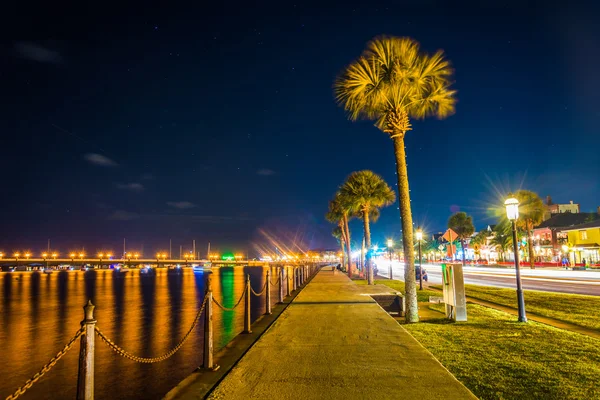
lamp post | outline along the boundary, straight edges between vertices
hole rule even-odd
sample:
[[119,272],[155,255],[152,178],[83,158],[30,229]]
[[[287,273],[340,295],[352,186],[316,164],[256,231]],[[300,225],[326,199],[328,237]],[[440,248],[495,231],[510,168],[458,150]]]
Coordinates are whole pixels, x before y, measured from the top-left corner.
[[387,240],[387,244],[389,259],[389,279],[391,280],[393,279],[392,270],[392,253],[393,241],[390,239]]
[[422,265],[421,246],[421,242],[423,237],[423,233],[421,229],[419,228],[418,228],[416,233],[416,237],[418,244],[419,269],[420,273],[419,282],[419,290],[423,290],[423,274]]
[[506,212],[508,220],[510,220],[512,224],[513,243],[515,264],[517,286],[517,290],[519,322],[527,322],[522,286],[520,272],[518,245],[517,240],[516,221],[519,216],[519,201],[515,198],[510,198],[505,201]]

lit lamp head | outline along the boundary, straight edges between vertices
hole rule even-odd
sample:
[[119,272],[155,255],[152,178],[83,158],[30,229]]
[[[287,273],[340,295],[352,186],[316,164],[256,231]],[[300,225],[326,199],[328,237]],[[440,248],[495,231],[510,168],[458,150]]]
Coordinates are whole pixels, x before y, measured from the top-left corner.
[[48,253],[47,255],[47,253],[43,253],[42,256],[44,259],[47,258]]
[[506,212],[508,220],[513,221],[517,220],[519,216],[519,202],[516,198],[512,197],[505,201]]
[[56,257],[59,255],[57,253],[53,253],[52,256],[52,257],[56,259]]
[[387,242],[387,247],[389,248],[393,247],[393,241],[390,239],[388,239]]
[[79,256],[81,259],[85,256],[84,255],[83,253],[80,253]]
[[71,258],[74,258],[75,256],[74,252],[73,254],[72,252],[70,255]]
[[419,242],[420,241],[423,239],[423,233],[421,229],[420,229],[416,231],[416,238]]

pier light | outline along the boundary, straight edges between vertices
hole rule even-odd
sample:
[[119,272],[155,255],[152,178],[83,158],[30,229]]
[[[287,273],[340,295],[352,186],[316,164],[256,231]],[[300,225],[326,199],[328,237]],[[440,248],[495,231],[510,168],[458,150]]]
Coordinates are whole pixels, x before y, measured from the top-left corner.
[[70,258],[73,259],[75,258],[76,254],[74,253],[70,253]]
[[82,259],[83,259],[84,255],[84,253],[79,253],[79,258]]
[[29,252],[28,252],[26,254],[25,252],[25,256],[28,260],[31,255]]
[[156,256],[157,260],[158,259],[161,257],[161,253],[157,253]]
[[0,259],[2,259],[4,255],[4,253],[2,252],[0,252]]
[[106,254],[106,257],[110,259],[112,256],[112,252],[111,254],[110,252]]
[[14,257],[18,259],[20,257],[20,253],[19,252],[15,252],[13,255]]
[[52,255],[53,259],[56,259],[58,255],[57,253],[53,253]]
[[99,253],[98,256],[101,260],[104,256],[104,253]]
[[47,258],[48,254],[44,252],[43,254],[42,252],[42,256],[45,260]]
[[163,253],[162,256],[163,259],[166,259],[167,255],[166,253]]
[[519,202],[516,198],[512,197],[508,199],[507,199],[504,204],[506,208],[506,210],[507,218],[511,221],[517,220],[519,216]]
[[136,259],[136,261],[139,257],[139,254],[137,253],[135,253],[134,256]]

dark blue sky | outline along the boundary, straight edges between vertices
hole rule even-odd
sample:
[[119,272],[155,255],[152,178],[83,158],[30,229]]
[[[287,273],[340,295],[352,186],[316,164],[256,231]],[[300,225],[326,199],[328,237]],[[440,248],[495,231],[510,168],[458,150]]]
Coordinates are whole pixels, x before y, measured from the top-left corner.
[[[323,215],[337,186],[354,170],[371,169],[395,184],[392,142],[369,122],[350,123],[334,101],[331,86],[336,75],[361,52],[367,41],[379,34],[412,36],[427,52],[442,48],[454,65],[458,102],[456,114],[446,120],[416,122],[406,141],[414,220],[430,231],[443,230],[452,211],[461,210],[473,214],[478,229],[488,224],[484,210],[499,201],[498,193],[524,187],[560,202],[577,201],[585,212],[599,207],[600,98],[598,5],[554,6],[512,1],[482,9],[470,4],[449,9],[440,2],[422,2],[420,7],[368,2],[363,5],[316,8],[297,4],[220,9],[195,8],[95,11],[76,16],[57,7],[31,10],[14,19],[13,40],[3,42],[0,76],[2,83],[2,185],[0,250],[42,249],[49,237],[62,251],[77,247],[118,249],[124,236],[135,247],[153,251],[166,246],[171,237],[175,246],[196,240],[203,249],[209,239],[217,249],[250,248],[251,241],[260,241],[260,228],[281,237],[295,237],[314,247],[334,245]],[[381,220],[373,227],[374,243],[399,234],[400,224],[396,205],[383,210]],[[360,237],[360,225],[355,222],[354,237]]]

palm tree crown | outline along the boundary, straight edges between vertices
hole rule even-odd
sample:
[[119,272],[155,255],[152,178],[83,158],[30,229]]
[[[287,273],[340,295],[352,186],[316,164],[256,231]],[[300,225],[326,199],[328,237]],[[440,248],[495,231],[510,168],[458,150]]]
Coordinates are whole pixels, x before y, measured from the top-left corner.
[[467,215],[465,212],[457,212],[451,216],[448,222],[448,227],[454,231],[458,236],[461,242],[462,246],[462,254],[463,266],[465,262],[465,255],[466,251],[465,246],[465,240],[469,238],[473,234],[475,229],[473,224],[472,217]]
[[365,170],[352,173],[340,189],[340,195],[349,200],[349,206],[354,213],[363,216],[365,212],[369,213],[369,218],[374,214],[378,216],[378,209],[393,203],[396,198],[395,193],[380,176],[369,170]]
[[392,136],[405,134],[410,128],[409,118],[421,119],[430,116],[445,118],[454,112],[455,101],[450,79],[453,71],[441,50],[431,55],[421,52],[419,43],[410,38],[381,36],[371,41],[361,56],[346,68],[334,84],[335,97],[348,113],[351,120],[364,119],[375,120],[378,128]]

